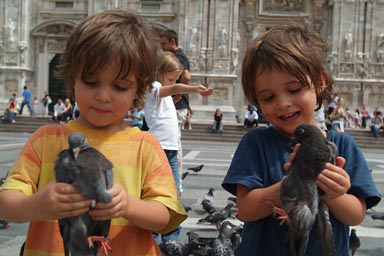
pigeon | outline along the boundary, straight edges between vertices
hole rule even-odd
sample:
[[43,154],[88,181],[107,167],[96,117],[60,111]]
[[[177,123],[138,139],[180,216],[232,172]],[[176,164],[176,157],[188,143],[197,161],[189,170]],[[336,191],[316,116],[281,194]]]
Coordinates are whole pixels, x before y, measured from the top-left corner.
[[323,255],[337,255],[334,244],[332,227],[329,218],[329,212],[327,207],[320,197],[321,191],[317,188],[316,181],[319,173],[324,169],[326,162],[335,163],[336,151],[336,146],[334,143],[327,141],[320,129],[314,125],[308,124],[304,124],[297,127],[294,134],[295,135],[294,144],[300,143],[300,147],[291,163],[286,176],[282,179],[280,191],[280,198],[282,208],[287,215],[279,217],[282,221],[287,220],[289,228],[285,239],[288,243],[289,255],[304,255],[311,230],[313,226],[322,246]]
[[0,178],[0,186],[4,184],[7,177],[9,173],[9,170],[6,175],[4,177]]
[[198,220],[197,224],[206,223],[208,223],[216,225],[218,227],[221,222],[229,217],[230,217],[231,213],[232,206],[233,205],[229,204],[223,209],[218,209],[205,217]]
[[201,171],[204,166],[203,164],[200,165],[195,167],[191,167],[187,169],[190,170],[194,172],[194,174],[196,174]]
[[203,209],[208,213],[214,213],[212,212],[216,211],[216,209],[213,205],[212,201],[208,199],[203,199],[201,203]]
[[9,229],[11,228],[8,221],[4,220],[5,219],[0,219],[0,229]]
[[206,195],[205,195],[203,200],[206,200],[211,201],[209,202],[213,204],[214,196],[213,192],[216,190],[214,188],[210,188]]
[[182,180],[184,180],[189,173],[190,172],[186,172],[182,173]]
[[379,219],[380,220],[384,220],[384,212],[378,212],[374,211],[371,216],[371,218],[375,220]]
[[230,201],[231,201],[237,204],[237,198],[235,197],[228,197],[227,200]]
[[[102,202],[107,203],[112,201],[112,196],[106,191],[113,186],[113,172],[112,174],[113,165],[103,154],[89,145],[83,133],[76,132],[69,135],[68,140],[69,148],[62,151],[58,154],[54,169],[57,182],[61,182],[71,184],[78,189],[83,196],[92,199],[91,209],[98,202]],[[111,249],[108,243],[108,236],[111,220],[101,221],[95,221],[86,213],[79,216],[71,217],[58,220],[61,234],[63,239],[65,255],[71,254],[72,256],[79,255],[85,256],[90,255],[96,255],[99,249],[103,250],[106,256]]]
[[357,235],[356,233],[356,229],[351,229],[351,231],[349,239],[349,246],[351,251],[351,255],[354,256],[357,249],[360,247],[361,243],[360,239]]
[[160,251],[165,255],[168,256],[182,256],[182,250],[181,245],[177,243],[174,241],[170,241],[168,242],[159,244]]
[[233,251],[234,252],[240,244],[241,240],[241,237],[243,228],[234,224],[228,220],[224,220],[218,225],[219,233],[219,238],[223,239],[224,237],[230,239],[232,252]]
[[[9,229],[11,228],[8,221],[4,220],[5,219],[0,219],[0,229]],[[6,175],[4,177],[0,178],[0,186],[3,185],[9,173],[9,170]]]
[[160,243],[159,245],[160,251],[161,251],[163,255],[170,256],[189,256],[194,251],[202,248],[203,244],[195,239],[193,239],[184,244],[179,244],[174,241],[170,241],[165,243]]

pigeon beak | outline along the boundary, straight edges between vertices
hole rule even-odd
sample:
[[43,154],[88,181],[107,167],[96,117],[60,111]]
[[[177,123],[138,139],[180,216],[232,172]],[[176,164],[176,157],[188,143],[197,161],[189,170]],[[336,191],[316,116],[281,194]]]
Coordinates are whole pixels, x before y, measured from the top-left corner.
[[77,160],[78,155],[80,151],[80,147],[75,147],[77,148],[73,148],[73,149],[72,152],[73,150],[74,159]]

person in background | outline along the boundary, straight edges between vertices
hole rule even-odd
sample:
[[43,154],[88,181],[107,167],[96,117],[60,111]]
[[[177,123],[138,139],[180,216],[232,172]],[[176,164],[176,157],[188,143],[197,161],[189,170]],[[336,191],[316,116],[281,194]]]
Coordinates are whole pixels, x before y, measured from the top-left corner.
[[133,121],[132,124],[133,127],[138,127],[141,131],[143,124],[144,116],[144,112],[142,104],[136,100],[135,99],[133,106],[133,108],[131,112],[130,117],[132,120]]
[[[235,252],[237,256],[262,255],[288,255],[289,249],[286,240],[289,220],[282,224],[281,219],[274,215],[274,206],[281,208],[279,193],[281,182],[301,145],[296,144],[293,149],[294,133],[297,127],[303,124],[317,125],[314,115],[315,106],[321,106],[323,101],[332,90],[332,78],[326,67],[325,53],[328,46],[317,33],[303,23],[299,24],[276,25],[258,36],[247,49],[244,55],[241,78],[243,91],[248,101],[258,107],[273,126],[265,129],[254,129],[243,136],[237,148],[228,171],[222,183],[223,188],[237,197],[237,218],[244,222],[241,241]],[[377,205],[381,199],[362,151],[352,137],[347,133],[320,130],[326,139],[336,144],[337,154],[335,163],[327,163],[317,179],[316,184],[323,193],[321,199],[329,209],[336,251],[335,255],[349,255],[349,227],[359,225],[365,218],[367,209]],[[315,230],[312,229],[307,243],[306,256],[321,254],[321,244]],[[272,204],[265,204],[266,199]]]
[[182,119],[184,119],[184,123],[183,121],[181,129],[184,130],[185,126],[187,125],[189,130],[193,129],[192,128],[191,124],[192,112],[191,108],[190,107],[187,109],[187,113],[186,116]]
[[15,104],[16,108],[16,113],[18,113],[20,109],[20,107],[18,103],[17,96],[17,94],[16,93],[12,93],[12,98]]
[[54,113],[53,118],[55,121],[60,122],[61,120],[61,116],[64,110],[65,110],[65,106],[62,99],[60,97],[58,100],[57,98],[57,102],[54,106]]
[[[145,119],[149,129],[149,132],[156,136],[160,143],[168,159],[168,162],[172,169],[174,179],[180,195],[182,191],[180,174],[178,162],[179,140],[179,135],[180,131],[178,124],[176,109],[171,96],[175,94],[192,93],[198,93],[203,96],[207,96],[212,94],[213,89],[208,89],[202,85],[195,85],[175,84],[177,79],[183,71],[183,67],[178,60],[175,55],[169,52],[163,52],[158,59],[156,78],[157,80],[152,85],[146,96],[144,104]],[[170,232],[160,236],[155,231],[153,235],[158,244],[162,243],[166,244],[172,241],[177,243],[181,228],[180,226]]]
[[[183,49],[178,46],[179,38],[177,32],[173,30],[169,29],[161,32],[159,36],[160,47],[163,51],[167,51],[171,52],[176,56],[183,67],[183,70],[175,83],[189,84],[191,79],[190,70],[190,64],[189,60],[183,51]],[[182,169],[182,160],[183,152],[182,154],[181,132],[180,128],[184,126],[185,118],[187,111],[190,107],[188,94],[177,94],[173,96],[173,101],[175,105],[177,113],[179,128],[179,145],[178,160],[180,172]]]
[[327,127],[325,121],[324,111],[324,107],[322,104],[321,107],[315,109],[315,119],[319,128],[323,130],[327,130]]
[[335,93],[332,98],[330,103],[328,105],[328,113],[330,113],[331,114],[336,106],[337,106],[337,103],[339,99],[339,97],[337,93]]
[[379,131],[383,129],[383,125],[384,125],[383,121],[383,117],[381,111],[375,111],[375,113],[371,120],[370,125],[370,129],[375,138],[378,139]]
[[60,114],[59,112],[60,119],[60,123],[66,123],[67,121],[72,119],[73,115],[73,107],[68,97],[64,101],[64,109]]
[[77,103],[76,101],[73,109],[73,115],[72,119],[74,120],[78,118],[80,115],[80,110],[77,104]]
[[258,126],[258,116],[257,109],[255,110],[256,106],[255,108],[251,106],[252,107],[248,107],[246,114],[245,112],[244,121],[244,131],[246,131],[248,127],[253,127],[257,128]]
[[23,89],[22,97],[22,101],[21,106],[19,111],[19,115],[22,115],[23,109],[26,104],[27,106],[31,116],[35,115],[33,109],[30,104],[31,98],[31,92],[29,91],[27,86],[24,86]]
[[345,128],[344,122],[349,122],[348,116],[346,111],[344,107],[344,99],[342,98],[338,98],[337,104],[333,111],[331,115],[332,125],[332,129],[338,132],[344,132],[344,128]]
[[353,119],[354,119],[354,122],[355,128],[359,128],[360,126],[360,122],[361,118],[359,109],[357,108],[355,111]]
[[2,118],[2,121],[10,122],[11,123],[15,123],[16,111],[17,111],[16,107],[16,103],[15,103],[13,98],[10,98],[8,102],[7,107]]
[[368,119],[370,119],[370,115],[369,110],[366,105],[363,105],[362,109],[361,110],[361,118],[362,122],[361,127],[365,129],[366,127],[367,129],[367,124],[370,120]]
[[222,122],[223,116],[222,112],[220,108],[217,108],[215,111],[213,119],[214,119],[212,128],[212,132],[215,133],[219,132],[221,135],[223,132],[223,124]]
[[[166,156],[155,136],[128,125],[124,118],[134,99],[143,100],[145,93],[155,78],[157,50],[152,30],[134,10],[110,9],[87,17],[78,23],[69,37],[60,61],[58,75],[64,79],[69,98],[74,98],[82,112],[77,119],[61,125],[54,124],[42,126],[31,136],[20,153],[5,182],[0,188],[0,219],[6,219],[12,222],[29,222],[29,228],[26,239],[24,255],[64,255],[63,240],[56,220],[86,214],[96,221],[111,220],[108,239],[114,255],[162,255],[152,236],[152,231],[166,233],[180,225],[187,217],[175,184]],[[55,182],[54,173],[55,160],[59,152],[68,148],[68,136],[74,132],[82,132],[91,146],[106,156],[113,163],[113,186],[107,191],[113,199],[110,203],[98,202],[91,208],[91,200],[82,196],[72,184]]]
[[43,105],[44,109],[44,113],[46,117],[47,116],[49,115],[49,106],[52,102],[52,100],[49,95],[47,91],[45,91],[41,101]]

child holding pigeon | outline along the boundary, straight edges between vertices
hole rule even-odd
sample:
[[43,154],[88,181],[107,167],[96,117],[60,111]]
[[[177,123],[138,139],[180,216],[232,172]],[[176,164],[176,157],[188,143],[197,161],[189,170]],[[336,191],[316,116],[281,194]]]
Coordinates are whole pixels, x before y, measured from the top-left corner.
[[[87,213],[95,220],[112,220],[109,235],[110,244],[114,255],[160,255],[160,251],[152,236],[152,231],[165,233],[175,229],[187,217],[177,190],[167,158],[156,137],[149,133],[127,126],[124,117],[134,100],[142,100],[148,88],[155,80],[157,48],[156,41],[152,37],[153,33],[143,22],[135,11],[114,9],[102,12],[85,19],[77,25],[69,39],[61,60],[59,73],[64,77],[70,96],[75,99],[81,111],[81,115],[76,119],[62,125],[49,125],[41,127],[30,138],[22,150],[0,192],[0,218],[15,222],[30,222],[23,255],[63,255],[64,247],[57,220]],[[68,148],[67,137],[74,132],[82,132],[88,140],[90,145],[104,154],[113,165],[113,185],[108,191],[112,197],[111,203],[98,203],[91,209],[91,200],[82,196],[72,185],[54,182],[54,164],[59,152]]]
[[[261,109],[267,120],[274,125],[265,129],[251,131],[244,135],[237,149],[227,174],[222,184],[225,189],[237,196],[238,210],[238,218],[245,222],[241,243],[237,250],[236,255],[271,255],[288,255],[288,247],[285,243],[289,220],[282,224],[280,219],[274,216],[271,205],[281,207],[279,192],[282,178],[299,148],[298,144],[292,153],[292,141],[295,129],[300,125],[306,123],[316,125],[314,111],[322,105],[323,100],[331,92],[332,80],[326,70],[324,58],[325,44],[319,35],[304,25],[289,24],[276,26],[257,37],[247,49],[242,67],[242,82],[243,90],[249,102]],[[375,186],[364,156],[356,143],[349,134],[323,130],[323,136],[337,146],[336,164],[327,163],[317,179],[317,185],[324,193],[320,198],[328,206],[332,224],[336,255],[349,255],[348,246],[349,225],[359,225],[363,221],[367,209],[377,204],[380,200],[380,196]],[[310,234],[305,255],[321,255],[321,245],[313,229]]]

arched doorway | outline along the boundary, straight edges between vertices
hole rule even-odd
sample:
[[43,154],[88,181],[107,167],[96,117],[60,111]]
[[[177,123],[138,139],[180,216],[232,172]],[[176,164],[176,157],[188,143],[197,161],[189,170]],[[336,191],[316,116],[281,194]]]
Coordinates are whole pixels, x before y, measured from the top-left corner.
[[50,96],[53,102],[50,104],[49,108],[50,112],[52,111],[53,113],[53,107],[56,102],[60,98],[64,100],[67,96],[66,95],[65,84],[63,79],[60,79],[55,76],[55,71],[59,63],[61,54],[56,54],[52,59],[49,64],[49,72],[48,91]]
[[36,94],[42,96],[46,90],[54,102],[49,105],[49,110],[53,112],[53,107],[58,98],[65,99],[66,95],[65,90],[64,81],[55,77],[55,70],[59,62],[62,53],[65,47],[67,40],[75,25],[75,21],[65,20],[50,20],[42,23],[35,27],[31,32],[33,37],[35,48],[34,50],[36,58],[34,58],[34,66],[36,67],[35,82],[37,85]]

